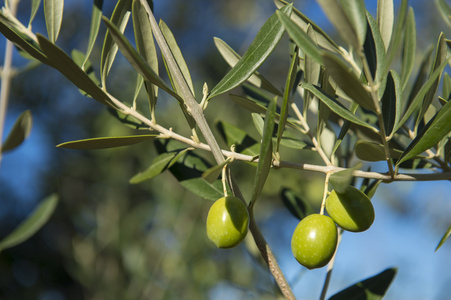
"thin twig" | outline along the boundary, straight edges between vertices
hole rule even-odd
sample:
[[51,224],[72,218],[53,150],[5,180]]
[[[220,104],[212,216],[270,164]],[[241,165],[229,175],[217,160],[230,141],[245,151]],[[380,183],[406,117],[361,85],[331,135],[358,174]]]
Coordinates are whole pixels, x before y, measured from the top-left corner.
[[[11,84],[11,80],[13,75],[12,69],[13,51],[13,43],[7,39],[6,42],[4,61],[1,77],[0,105],[0,163],[1,165],[2,155],[1,151],[3,142],[4,126],[5,122],[9,96]],[[17,10],[17,6],[19,1],[12,0],[10,4],[10,15],[15,16]]]

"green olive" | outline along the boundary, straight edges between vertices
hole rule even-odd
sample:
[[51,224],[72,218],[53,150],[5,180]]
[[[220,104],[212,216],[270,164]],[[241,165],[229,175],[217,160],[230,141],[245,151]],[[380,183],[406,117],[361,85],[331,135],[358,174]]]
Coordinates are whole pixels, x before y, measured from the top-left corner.
[[373,205],[367,195],[355,187],[348,187],[344,193],[339,193],[334,190],[330,193],[326,200],[326,209],[329,215],[336,223],[338,225],[345,230],[353,232],[361,232],[367,230],[373,223],[375,216]]
[[249,215],[248,210],[244,202],[233,196],[228,196],[219,199],[212,205],[208,213],[206,225],[208,238],[219,248],[230,248],[239,244],[245,237],[248,231],[249,219]]
[[292,251],[294,256],[299,263],[309,269],[320,268],[324,266],[330,261],[334,254],[337,246],[337,228],[334,222],[330,217],[318,214],[311,214],[300,221],[293,234],[291,244]]

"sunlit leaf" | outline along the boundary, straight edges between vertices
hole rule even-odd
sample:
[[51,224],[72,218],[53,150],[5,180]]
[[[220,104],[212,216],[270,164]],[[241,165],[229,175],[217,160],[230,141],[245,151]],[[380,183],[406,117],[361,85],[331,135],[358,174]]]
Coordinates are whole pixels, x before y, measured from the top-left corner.
[[8,23],[4,22],[2,13],[0,9],[0,31],[6,38],[12,42],[18,47],[30,55],[34,58],[48,65],[51,65],[47,58],[36,41],[31,38],[25,34],[21,32],[17,28],[8,26]]
[[437,246],[435,250],[436,251],[445,243],[451,234],[451,224],[448,229],[445,233]]
[[[211,91],[208,98],[212,98],[228,91],[234,88],[248,79],[260,66],[272,52],[282,37],[284,32],[284,28],[279,19],[275,13],[269,18],[261,28],[246,52],[240,60],[223,78]],[[287,15],[291,14],[292,5],[288,5],[279,10]]]
[[379,300],[383,298],[397,273],[397,268],[390,268],[374,276],[362,281],[355,284],[336,294],[329,298],[329,300],[343,300],[358,299],[375,300]]
[[140,73],[146,80],[158,86],[172,96],[176,98],[179,102],[183,103],[183,99],[170,88],[151,68],[144,60],[143,58],[136,50],[119,30],[119,29],[112,24],[108,19],[104,18],[103,19],[109,30],[110,34],[119,47],[122,53],[136,71]]
[[390,44],[391,39],[393,31],[394,17],[394,7],[393,0],[377,0],[377,22],[386,50],[387,50]]
[[443,19],[447,24],[449,26],[451,26],[451,8],[446,1],[447,0],[436,0],[435,2],[441,15]]
[[40,5],[41,1],[42,0],[32,0],[31,3],[31,11],[30,18],[28,26],[29,28],[32,23],[35,17]]
[[[398,50],[398,48],[402,39],[402,33],[404,32],[405,24],[405,20],[407,15],[408,5],[408,0],[401,0],[401,3],[396,20],[396,24],[392,35],[391,36],[390,44],[384,46],[388,47],[385,68],[384,73],[388,72],[390,68],[392,62]],[[384,43],[386,41],[384,37]]]
[[343,118],[349,121],[358,125],[372,129],[375,131],[377,130],[369,124],[361,120],[355,115],[345,107],[329,96],[323,93],[319,88],[307,83],[304,83],[300,86],[309,90],[334,112]]
[[[218,50],[227,63],[232,67],[236,65],[241,58],[241,56],[237,53],[226,43],[220,39],[215,37],[214,40],[215,45]],[[264,77],[256,70],[247,80],[254,85],[270,92],[276,95],[282,95],[279,89],[275,87]]]
[[403,155],[397,163],[398,164],[402,163],[402,162],[412,158],[436,145],[438,142],[451,132],[451,102],[447,102],[439,111],[423,128],[418,134],[405,151]]
[[322,55],[324,63],[329,72],[329,73],[332,78],[343,91],[354,101],[361,106],[365,108],[373,111],[375,110],[374,103],[370,95],[366,89],[362,85],[360,80],[349,67],[347,67],[343,61],[342,61],[336,56],[332,54],[324,52]]
[[360,51],[361,44],[359,40],[358,36],[351,22],[340,4],[337,0],[317,0],[327,17],[334,26],[340,36],[344,41],[355,49]]
[[275,123],[276,116],[277,98],[275,98],[270,104],[266,112],[263,132],[263,136],[260,149],[259,158],[252,191],[251,203],[255,203],[261,192],[265,183],[271,167],[272,161],[272,139]]
[[47,57],[51,61],[51,65],[63,74],[67,78],[79,88],[84,91],[96,100],[103,104],[112,107],[116,107],[111,101],[108,95],[83,71],[66,53],[43,36],[38,34],[37,36],[39,44]]
[[446,102],[450,100],[451,98],[451,78],[448,73],[445,73],[444,77],[443,75],[443,86],[442,95],[444,99]]
[[394,131],[396,132],[409,118],[415,110],[417,110],[425,96],[436,83],[436,81],[441,75],[444,69],[448,63],[449,59],[448,59],[441,65],[432,73],[428,79],[422,86],[412,101],[410,105],[402,117],[401,120],[395,128]]
[[287,31],[290,37],[299,48],[317,62],[317,63],[322,64],[322,59],[320,51],[318,47],[315,43],[309,36],[309,35],[300,28],[287,16],[283,13],[277,11],[276,13],[284,27]]
[[62,22],[63,16],[64,0],[44,0],[44,11],[45,19],[47,30],[49,40],[53,43],[55,43],[59,34]]
[[29,136],[32,126],[32,116],[31,111],[27,110],[22,113],[16,120],[6,139],[3,143],[1,150],[1,152],[4,152],[12,150],[17,147]]
[[101,20],[103,3],[103,0],[94,0],[93,3],[90,31],[87,49],[85,56],[85,60],[82,65],[81,68],[86,71],[85,65],[88,61],[96,40],[99,32]]
[[[117,45],[115,45],[112,36],[108,30],[105,35],[104,41],[102,49],[100,68],[101,80],[103,88],[106,86],[106,79],[108,75],[116,56],[118,49]],[[118,0],[109,22],[118,28],[119,32],[123,33],[127,24],[129,19],[132,1],[128,0]]]
[[360,45],[363,45],[365,39],[367,28],[367,21],[365,4],[364,0],[341,0],[340,2],[343,8],[357,35]]
[[307,216],[314,213],[314,211],[310,204],[302,198],[303,197],[293,190],[288,188],[284,188],[281,192],[280,195],[285,206],[292,214],[295,217],[299,220],[301,220]]
[[202,178],[206,180],[207,182],[212,183],[216,180],[218,179],[218,178],[221,174],[223,170],[225,165],[227,165],[230,161],[230,159],[226,160],[222,163],[218,165],[216,165],[210,168],[202,174]]
[[[318,45],[325,49],[326,49],[332,52],[336,52],[339,48],[335,41],[329,37],[325,31],[306,16],[299,11],[295,8],[293,8],[293,12],[290,19],[301,29],[305,32],[307,32],[307,27],[310,25],[315,32],[318,40]],[[283,0],[274,0],[276,5],[279,9],[290,3]]]
[[56,147],[71,149],[84,150],[90,150],[111,148],[118,147],[127,146],[146,141],[150,139],[155,139],[159,135],[137,135],[135,136],[106,137],[93,138],[73,141],[62,143]]
[[[182,54],[182,53],[172,33],[167,25],[161,19],[159,26],[162,32],[171,52],[175,59],[177,65],[180,70],[185,81],[188,85],[193,96],[195,95],[192,81],[190,73]],[[172,80],[171,74],[168,69],[168,73],[173,84],[177,87],[177,83]],[[178,88],[175,89],[178,90]]]
[[38,206],[31,214],[28,218],[23,221],[17,228],[6,237],[0,241],[0,250],[4,250],[10,248],[19,244],[23,242],[29,238],[37,232],[48,220],[53,213],[57,205],[58,201],[58,196],[54,194],[44,199]]
[[403,50],[401,75],[402,89],[404,90],[405,86],[406,86],[413,68],[415,62],[416,42],[416,28],[414,12],[412,8],[410,8],[407,18],[404,38],[403,45]]
[[281,108],[277,134],[276,147],[275,153],[279,153],[279,147],[285,127],[288,116],[288,102],[290,95],[292,89],[295,82],[299,62],[298,51],[297,47],[293,53],[292,52],[292,57],[290,66],[286,80],[285,85]]
[[[304,59],[304,81],[313,85],[318,85],[321,68],[321,65],[311,57],[307,52]],[[305,90],[303,98],[304,101],[303,106],[303,115],[306,115],[308,110],[309,110],[310,104],[313,101],[314,97],[308,90]],[[307,30],[307,35],[311,38],[314,43],[316,39],[314,35],[315,33],[310,25]]]

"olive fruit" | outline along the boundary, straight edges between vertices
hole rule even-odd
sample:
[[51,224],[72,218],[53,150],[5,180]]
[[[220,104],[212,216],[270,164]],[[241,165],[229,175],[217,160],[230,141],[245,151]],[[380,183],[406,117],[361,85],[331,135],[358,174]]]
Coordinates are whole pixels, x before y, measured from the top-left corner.
[[333,220],[328,216],[317,214],[311,214],[301,220],[297,226],[293,234],[291,244],[292,251],[294,256],[299,263],[309,269],[320,268],[324,266],[330,261],[334,254],[337,246],[337,228]]
[[326,209],[329,215],[336,223],[338,225],[345,230],[353,232],[361,232],[367,230],[373,223],[375,216],[373,205],[367,195],[358,189],[351,186],[346,189],[344,193],[339,193],[334,190],[332,190],[326,200]]
[[236,197],[232,196],[228,196],[219,199],[212,205],[208,213],[206,225],[207,233],[208,238],[219,248],[230,248],[239,244],[245,237],[247,233],[249,222],[249,214],[245,203]]

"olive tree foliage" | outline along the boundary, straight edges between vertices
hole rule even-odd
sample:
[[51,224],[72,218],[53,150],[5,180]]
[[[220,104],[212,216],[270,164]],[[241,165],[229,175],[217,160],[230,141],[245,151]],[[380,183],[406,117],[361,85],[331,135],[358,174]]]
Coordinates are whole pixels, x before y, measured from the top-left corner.
[[[338,42],[291,4],[281,0],[275,0],[276,10],[262,26],[242,57],[220,38],[213,39],[217,49],[231,68],[221,80],[210,88],[205,83],[202,95],[195,95],[190,71],[175,38],[167,24],[155,19],[152,0],[119,0],[111,16],[103,16],[101,0],[94,1],[88,46],[85,52],[74,50],[69,55],[56,45],[63,18],[64,0],[43,0],[47,34],[33,32],[31,25],[42,1],[32,0],[29,24],[22,23],[15,17],[13,1],[5,1],[0,14],[0,32],[18,48],[23,56],[55,68],[76,86],[82,94],[105,105],[113,118],[136,130],[136,135],[97,137],[61,143],[58,147],[83,150],[112,148],[153,141],[158,153],[149,167],[129,179],[131,184],[137,184],[169,170],[184,188],[205,199],[214,201],[224,196],[224,191],[237,197],[246,203],[250,218],[249,230],[262,257],[284,297],[290,299],[296,299],[257,223],[254,212],[270,170],[288,168],[325,174],[324,191],[320,213],[324,213],[325,200],[332,188],[338,191],[357,184],[355,178],[363,178],[358,188],[371,198],[381,183],[392,184],[401,181],[451,180],[451,77],[444,71],[449,62],[448,50],[450,42],[443,33],[438,34],[438,42],[422,55],[417,74],[412,74],[416,63],[416,31],[414,10],[403,0],[395,15],[393,0],[379,0],[375,17],[365,9],[364,1],[317,0],[342,40]],[[261,139],[254,139],[245,131],[224,119],[210,124],[204,114],[216,114],[209,110],[209,103],[224,94],[236,105],[250,114]],[[278,45],[286,33],[289,37],[290,63],[283,88],[278,88],[257,71]],[[136,72],[135,94],[126,99],[120,99],[109,92],[108,77],[119,50]],[[382,298],[396,273],[396,269],[388,269],[335,295],[330,299],[348,299],[366,294],[375,299]],[[172,123],[170,118],[160,121],[156,113],[158,97],[164,92],[177,100],[188,129],[188,134],[163,125]],[[38,229],[52,212],[57,200],[53,195],[21,228],[26,232],[14,240],[0,242],[0,249],[17,244]],[[20,116],[1,149],[7,151],[19,145],[28,134],[31,123],[30,111]],[[251,179],[252,193],[246,200],[234,175],[234,166],[241,162],[256,171]],[[296,217],[302,219],[308,213],[302,200],[289,191],[285,191],[285,204]],[[94,72],[93,63],[89,60],[103,21],[107,29],[103,40],[98,73]],[[314,153],[323,163],[301,163],[284,159],[287,153]],[[435,2],[448,25],[451,10],[443,0]],[[381,162],[386,163],[386,172],[372,172],[366,162]],[[325,298],[334,263],[331,259],[321,297]],[[124,34],[126,26],[132,26],[134,35],[133,44]],[[446,241],[451,231],[451,226],[439,243],[437,249]],[[212,165],[203,156],[210,152],[216,162]],[[401,53],[401,65],[395,68],[393,61]],[[169,83],[163,79],[160,69],[165,69]],[[7,78],[8,67],[5,63],[2,77]],[[160,52],[165,66],[158,66]],[[236,93],[236,87],[242,87],[243,93]],[[7,83],[2,79],[2,94]],[[139,96],[144,91],[145,99]]]

